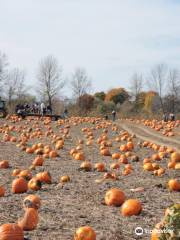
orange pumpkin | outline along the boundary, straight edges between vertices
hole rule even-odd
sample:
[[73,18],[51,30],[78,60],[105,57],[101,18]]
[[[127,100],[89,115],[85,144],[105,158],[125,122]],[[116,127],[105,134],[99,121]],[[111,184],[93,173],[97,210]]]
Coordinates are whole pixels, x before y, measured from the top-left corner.
[[24,178],[20,177],[18,178],[14,180],[13,179],[12,186],[12,192],[16,194],[21,193],[27,192],[28,188],[28,186],[27,182]]
[[74,240],[96,240],[96,234],[94,230],[90,227],[88,226],[83,226],[85,227],[81,227],[77,229],[74,236]]
[[143,165],[143,169],[147,171],[153,171],[154,169],[152,163],[148,162],[150,163],[146,163]]
[[14,169],[12,173],[12,177],[13,175],[14,177],[20,175],[18,174],[22,171],[19,169]]
[[0,240],[24,240],[24,235],[23,230],[16,224],[8,223],[6,224],[2,224],[4,225],[0,226]]
[[50,150],[49,157],[51,158],[55,158],[59,156],[57,152],[52,150],[51,152]]
[[0,186],[0,197],[4,197],[5,193],[5,188],[2,186]]
[[122,206],[121,210],[121,214],[124,216],[126,216],[139,215],[142,210],[142,206],[139,200],[135,199],[129,199],[125,201]]
[[46,183],[50,184],[52,180],[51,181],[51,176],[49,172],[45,171],[43,172],[39,172],[41,173],[36,174],[36,180],[37,178],[40,182],[44,183]]
[[105,164],[103,163],[96,163],[95,165],[95,169],[99,172],[104,172],[105,170]]
[[180,191],[180,181],[179,181],[176,179],[170,179],[168,182],[168,186],[171,191]]
[[70,181],[70,177],[66,175],[67,176],[62,176],[60,179],[61,184],[62,183],[65,183]]
[[34,160],[32,164],[35,166],[42,166],[44,162],[44,161],[43,157],[39,156],[37,156]]
[[25,231],[30,231],[34,230],[37,226],[39,220],[38,215],[38,211],[36,209],[32,208],[26,208],[25,211],[25,213],[22,219],[18,220],[18,225]]
[[105,201],[106,205],[111,206],[121,206],[125,200],[125,195],[123,191],[119,189],[115,188],[111,188],[113,189],[108,190],[105,195]]
[[80,168],[86,171],[91,171],[92,167],[92,165],[89,161],[85,161],[81,163],[83,164],[80,165]]
[[101,150],[100,153],[101,155],[106,156],[111,156],[111,154],[109,150],[110,149],[105,148]]
[[180,153],[176,152],[175,152],[171,154],[171,161],[174,162],[180,162]]
[[32,208],[39,209],[41,205],[41,201],[39,197],[36,195],[29,195],[24,199],[23,204],[24,208]]
[[35,191],[36,191],[40,190],[42,185],[41,182],[42,181],[37,180],[39,179],[33,178],[28,182],[28,189]]
[[6,160],[2,160],[4,161],[0,161],[0,169],[4,169],[9,168],[9,162]]

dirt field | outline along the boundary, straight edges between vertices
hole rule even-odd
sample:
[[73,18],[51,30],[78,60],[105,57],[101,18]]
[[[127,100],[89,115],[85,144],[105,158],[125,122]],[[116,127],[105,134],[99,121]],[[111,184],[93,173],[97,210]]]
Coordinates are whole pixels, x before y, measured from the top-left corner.
[[[85,225],[91,226],[97,232],[97,240],[126,240],[141,239],[146,240],[150,239],[150,233],[144,233],[141,237],[136,235],[134,231],[137,226],[150,231],[159,222],[163,215],[165,208],[180,200],[178,192],[169,192],[166,187],[168,179],[176,177],[180,177],[179,170],[168,170],[167,167],[168,158],[163,159],[159,164],[166,169],[165,175],[159,177],[155,176],[150,172],[143,171],[142,162],[144,158],[152,155],[155,152],[149,148],[141,148],[137,145],[139,139],[134,139],[135,146],[134,153],[139,156],[140,162],[130,162],[134,169],[130,175],[123,177],[121,173],[124,166],[121,166],[119,170],[114,170],[119,176],[118,181],[106,180],[99,184],[95,180],[103,177],[104,173],[100,173],[94,170],[86,172],[79,169],[81,162],[73,159],[69,153],[70,149],[78,145],[78,139],[85,139],[81,129],[84,127],[94,127],[96,124],[84,123],[75,126],[71,126],[70,131],[70,137],[65,140],[65,144],[63,149],[58,151],[61,156],[56,159],[47,159],[42,167],[38,167],[31,172],[34,175],[39,172],[45,170],[49,171],[53,179],[53,183],[49,185],[44,184],[41,190],[35,193],[42,199],[42,206],[39,212],[40,219],[39,224],[37,229],[31,232],[26,232],[25,235],[30,240],[54,239],[65,240],[72,240],[75,230],[79,227]],[[8,160],[10,164],[11,168],[7,169],[0,169],[0,184],[4,184],[6,191],[5,197],[0,198],[0,224],[11,222],[16,222],[18,218],[23,215],[23,209],[22,204],[24,197],[33,192],[29,191],[23,194],[11,194],[11,184],[14,177],[10,176],[14,168],[28,169],[36,155],[32,154],[28,154],[16,147],[17,143],[3,142],[3,133],[0,133],[0,160]],[[143,206],[143,210],[139,216],[126,217],[122,217],[120,213],[120,207],[109,207],[104,204],[104,198],[106,191],[113,187],[117,187],[121,189],[125,192],[127,198],[136,198],[140,200]],[[93,130],[95,139],[92,146],[87,146],[83,143],[83,149],[87,160],[91,161],[93,165],[98,162],[104,162],[108,171],[110,165],[113,161],[111,157],[105,157],[100,155],[99,150],[99,145],[95,142],[102,132],[102,129]],[[9,121],[0,120],[0,128],[5,123],[10,125],[21,126],[26,126],[26,119],[15,124]],[[72,180],[63,186],[58,185],[60,176],[69,175]],[[52,139],[48,137],[44,137],[41,139],[33,139],[30,143],[42,142],[45,144],[51,144]],[[108,129],[108,136],[109,140],[114,140],[122,129],[115,132],[111,131],[111,125]],[[51,125],[54,133],[61,135],[59,131],[64,126],[56,126],[57,122],[52,122]],[[118,152],[119,147],[122,143],[113,141],[113,146],[110,149],[111,153]],[[129,190],[137,187],[144,187],[146,191],[134,193]],[[45,131],[44,123],[39,121],[38,126]],[[34,122],[28,122],[28,127],[32,126]],[[16,131],[12,131],[12,135],[18,136]]]

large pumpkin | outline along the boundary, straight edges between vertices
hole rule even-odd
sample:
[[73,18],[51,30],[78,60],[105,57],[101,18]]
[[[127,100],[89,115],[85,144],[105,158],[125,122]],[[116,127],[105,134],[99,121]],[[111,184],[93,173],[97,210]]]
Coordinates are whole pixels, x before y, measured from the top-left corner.
[[12,192],[15,193],[22,193],[27,192],[28,188],[28,186],[27,182],[24,178],[20,177],[21,178],[18,178],[14,180],[13,179],[12,186]]
[[36,209],[32,208],[27,208],[25,211],[25,213],[22,219],[18,220],[18,225],[25,231],[30,231],[34,230],[37,226],[39,220],[38,217],[38,211]]
[[125,200],[125,196],[124,192],[119,189],[115,188],[114,188],[110,189],[110,190],[106,192],[105,197],[105,201],[106,205],[111,206],[118,206],[122,205]]
[[125,216],[129,216],[141,214],[140,213],[142,209],[142,206],[140,202],[138,201],[140,200],[134,199],[129,199],[125,201],[122,206],[121,211],[122,215]]
[[8,223],[9,224],[5,224],[1,226],[0,227],[0,240],[24,240],[24,234],[22,229],[16,224],[12,224]]

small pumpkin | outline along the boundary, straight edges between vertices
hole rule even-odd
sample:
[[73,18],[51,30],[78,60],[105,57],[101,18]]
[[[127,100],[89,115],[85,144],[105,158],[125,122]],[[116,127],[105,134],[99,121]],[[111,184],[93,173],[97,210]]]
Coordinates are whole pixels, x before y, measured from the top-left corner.
[[82,162],[82,164],[80,166],[81,169],[85,171],[91,171],[92,167],[92,165],[89,161],[86,161]]
[[9,168],[9,162],[6,160],[2,160],[4,161],[0,161],[0,169],[5,169]]
[[90,227],[88,226],[83,226],[85,227],[81,227],[77,229],[74,236],[74,240],[96,240],[96,234],[94,230]]
[[96,163],[95,165],[95,169],[99,172],[104,172],[105,170],[105,164],[103,163]]
[[67,176],[62,176],[60,179],[61,184],[62,183],[65,183],[70,181],[70,177],[66,175]]

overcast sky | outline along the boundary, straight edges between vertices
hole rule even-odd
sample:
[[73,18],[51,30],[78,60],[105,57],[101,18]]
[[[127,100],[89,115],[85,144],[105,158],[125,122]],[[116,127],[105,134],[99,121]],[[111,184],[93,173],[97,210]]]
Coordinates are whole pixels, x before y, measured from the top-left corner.
[[25,68],[27,75],[27,80],[29,84],[35,83],[37,66],[41,58],[52,53],[58,59],[59,64],[63,66],[65,77],[70,75],[73,69],[80,66],[85,68],[92,79],[94,91],[106,90],[112,87],[127,87],[130,77],[135,71],[147,74],[148,70],[154,65],[158,63],[166,63],[171,66],[180,67],[180,0],[0,0],[0,50],[4,52],[8,55],[11,66],[16,67]]

